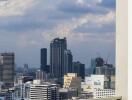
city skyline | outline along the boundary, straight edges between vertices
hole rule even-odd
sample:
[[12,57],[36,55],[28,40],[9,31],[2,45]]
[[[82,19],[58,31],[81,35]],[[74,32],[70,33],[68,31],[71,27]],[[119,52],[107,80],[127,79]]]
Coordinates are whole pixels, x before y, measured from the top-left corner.
[[[75,61],[80,61],[86,65],[86,68],[89,67],[90,59],[99,56],[99,55],[105,59],[110,55],[109,60],[110,63],[115,64],[115,36],[114,38],[115,32],[115,0],[77,0],[57,0],[59,1],[48,0],[42,1],[44,0],[27,0],[25,3],[21,0],[11,0],[11,2],[9,1],[5,4],[1,2],[0,9],[0,20],[2,24],[0,24],[0,45],[1,49],[0,52],[15,52],[16,56],[16,64],[19,66],[23,66],[24,63],[28,63],[31,66],[40,68],[40,49],[46,47],[49,55],[49,45],[51,40],[57,37],[62,37],[66,36],[68,43],[68,48],[72,51]],[[48,59],[48,65],[49,63],[49,57]],[[9,6],[6,8],[7,4]]]

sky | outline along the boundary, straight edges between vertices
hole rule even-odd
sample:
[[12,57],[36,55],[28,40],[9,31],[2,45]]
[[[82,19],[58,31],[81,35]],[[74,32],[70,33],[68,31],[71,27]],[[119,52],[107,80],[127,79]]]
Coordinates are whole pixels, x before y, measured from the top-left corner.
[[22,67],[25,63],[29,64],[29,67],[38,67],[39,69],[40,63],[40,48],[48,48],[48,65],[49,63],[49,45],[52,39],[58,37],[62,38],[67,36],[67,41],[68,47],[72,52],[74,61],[79,61],[83,63],[88,67],[89,67],[91,59],[99,56],[104,58],[104,60],[108,60],[109,63],[115,64],[115,15],[116,9],[115,5],[115,0],[0,0],[0,52],[15,52],[15,62],[18,67]]

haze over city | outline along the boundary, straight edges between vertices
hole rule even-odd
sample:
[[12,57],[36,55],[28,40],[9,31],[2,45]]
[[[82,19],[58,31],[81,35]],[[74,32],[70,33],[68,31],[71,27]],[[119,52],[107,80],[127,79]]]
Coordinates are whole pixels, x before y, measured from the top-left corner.
[[86,64],[86,67],[89,67],[90,62],[91,58],[99,56],[103,57],[104,59],[108,59],[109,63],[115,64],[115,0],[27,0],[24,3],[23,0],[9,0],[5,1],[0,1],[0,52],[15,52],[16,58],[16,64],[19,66],[23,66],[24,63],[28,63],[31,67],[40,67],[40,48],[48,48],[49,52],[49,45],[52,39],[59,37],[67,37],[68,47],[73,53],[74,60],[78,60]]

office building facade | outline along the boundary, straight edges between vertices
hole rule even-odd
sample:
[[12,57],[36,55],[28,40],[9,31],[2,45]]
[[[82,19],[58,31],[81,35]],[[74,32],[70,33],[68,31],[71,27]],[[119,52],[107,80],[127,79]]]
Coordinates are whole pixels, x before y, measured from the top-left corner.
[[77,73],[77,75],[81,77],[83,80],[85,77],[85,64],[83,64],[79,62],[73,62],[73,73]]
[[64,74],[68,73],[72,73],[72,66],[73,58],[72,54],[70,50],[65,50],[64,55],[64,66],[65,70],[64,68]]
[[0,56],[0,81],[7,83],[13,83],[14,81],[14,72],[15,62],[14,61],[15,57],[14,53],[1,53]]
[[43,71],[47,72],[47,67],[46,69],[47,65],[47,49],[46,48],[42,48],[41,51],[41,55],[40,53],[41,57],[40,59],[41,61],[41,71]]
[[60,100],[59,97],[59,90],[58,85],[54,84],[46,83],[34,83],[36,84],[31,84],[30,87],[30,100]]
[[[94,89],[93,96],[93,98],[96,98],[94,99],[99,98],[106,98],[115,97],[115,90],[111,89]],[[112,100],[114,99],[110,99],[108,100]],[[121,99],[116,99],[119,100]]]
[[51,63],[50,70],[51,76],[54,76],[52,77],[59,79],[57,80],[62,81],[62,79],[64,75],[64,52],[67,48],[67,43],[66,38],[62,39],[58,38],[55,38],[50,44],[50,65]]

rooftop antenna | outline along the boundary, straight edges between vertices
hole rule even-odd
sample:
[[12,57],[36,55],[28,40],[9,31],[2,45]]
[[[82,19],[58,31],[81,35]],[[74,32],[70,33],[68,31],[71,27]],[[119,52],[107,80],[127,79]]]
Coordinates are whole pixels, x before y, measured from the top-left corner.
[[110,53],[108,53],[106,60],[106,64],[108,64],[109,56],[110,58]]

